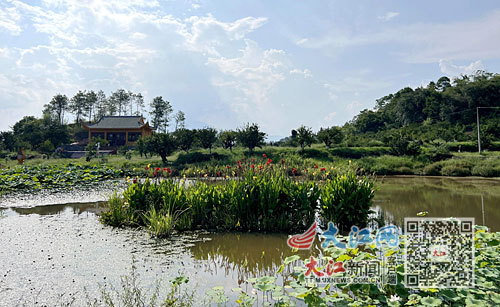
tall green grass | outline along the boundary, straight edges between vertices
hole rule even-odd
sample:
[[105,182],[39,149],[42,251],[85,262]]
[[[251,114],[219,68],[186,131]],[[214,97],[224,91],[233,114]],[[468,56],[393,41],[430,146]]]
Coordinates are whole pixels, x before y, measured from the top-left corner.
[[180,180],[171,179],[139,182],[130,185],[123,193],[123,199],[112,198],[109,203],[109,210],[102,215],[101,219],[103,223],[115,226],[130,225],[145,226],[153,236],[161,237],[170,235],[174,229],[183,230],[202,229],[224,231],[293,232],[305,229],[315,221],[315,216],[318,212],[326,219],[330,219],[338,225],[349,227],[356,223],[361,226],[366,223],[373,193],[373,183],[365,177],[360,177],[352,170],[345,174],[323,181],[296,180],[278,169],[270,169],[266,171],[249,171],[236,179],[212,181],[208,183],[201,180],[191,186],[185,187]]

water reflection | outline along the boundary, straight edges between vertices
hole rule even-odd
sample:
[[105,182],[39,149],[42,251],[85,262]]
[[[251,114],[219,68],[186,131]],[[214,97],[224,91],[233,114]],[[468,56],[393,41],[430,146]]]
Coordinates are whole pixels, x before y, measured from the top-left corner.
[[391,221],[401,226],[405,217],[416,217],[417,212],[428,211],[428,217],[475,217],[475,224],[488,226],[493,231],[500,231],[500,180],[494,179],[458,178],[400,177],[379,178],[378,183],[379,190],[375,193],[375,207],[383,212],[387,221]]
[[[295,254],[286,242],[288,237],[286,234],[267,234],[245,233],[219,233],[200,236],[201,240],[197,242],[189,249],[193,257],[197,260],[203,260],[204,264],[206,270],[218,274],[217,270],[224,270],[224,274],[228,275],[236,271],[238,275],[238,282],[241,283],[246,279],[251,277],[267,275],[275,275],[286,257]],[[303,258],[307,258],[312,255],[317,256],[319,252],[320,243],[316,238],[315,245],[309,250],[297,252]]]
[[68,209],[72,210],[72,213],[79,215],[86,212],[98,213],[105,209],[106,202],[99,202],[79,203],[65,204],[61,204],[49,205],[27,208],[10,208],[15,212],[20,215],[27,215],[31,214],[44,215],[56,215],[61,213]]

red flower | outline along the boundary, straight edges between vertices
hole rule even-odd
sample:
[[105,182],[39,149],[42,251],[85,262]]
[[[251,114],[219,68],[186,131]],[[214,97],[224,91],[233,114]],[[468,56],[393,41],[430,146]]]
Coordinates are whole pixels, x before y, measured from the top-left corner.
[[259,165],[259,169],[261,170],[263,168],[262,165]]
[[285,160],[283,159],[281,159],[281,164],[285,164]]
[[241,161],[237,161],[238,164],[241,164]]
[[160,168],[158,167],[154,170],[156,171],[160,171]]
[[321,168],[320,171],[326,171],[326,168]]
[[252,170],[254,167],[253,163],[251,166]]
[[292,170],[293,174],[296,174],[297,171],[296,168],[293,168]]
[[147,170],[149,170],[149,167],[147,166],[144,168]]
[[166,172],[167,170],[167,168],[163,168],[163,172]]
[[318,165],[315,165],[314,168],[318,168]]
[[133,181],[134,184],[137,183],[137,178],[134,178]]
[[228,166],[225,167],[228,169],[230,169],[232,167],[228,165]]
[[271,163],[268,161],[267,160],[266,165],[269,165]]
[[262,155],[265,159],[267,156],[266,154],[262,154]]
[[253,162],[256,160],[253,158],[250,160]]
[[153,174],[153,176],[156,176],[157,174],[156,170]]

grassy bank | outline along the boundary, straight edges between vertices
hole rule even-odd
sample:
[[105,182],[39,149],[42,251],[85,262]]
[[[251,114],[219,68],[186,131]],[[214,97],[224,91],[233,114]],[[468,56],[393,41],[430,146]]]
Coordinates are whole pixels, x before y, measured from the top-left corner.
[[[43,159],[35,155],[34,159],[25,160],[26,174],[33,175],[30,170],[44,172],[43,168],[66,169],[70,164],[83,168],[101,168],[109,170],[120,171],[123,176],[141,176],[156,177],[155,171],[161,170],[162,176],[188,178],[219,177],[223,178],[242,175],[238,168],[240,164],[247,165],[253,165],[257,169],[266,166],[269,159],[275,164],[286,167],[286,173],[290,176],[302,176],[312,180],[318,180],[330,178],[344,171],[350,166],[358,167],[364,174],[387,175],[412,175],[500,177],[500,152],[491,151],[481,154],[466,152],[453,152],[445,154],[433,152],[430,148],[423,150],[421,154],[414,156],[399,156],[391,155],[389,147],[335,147],[328,149],[322,145],[316,144],[303,151],[293,147],[279,147],[267,146],[251,153],[240,147],[234,148],[232,152],[221,148],[214,149],[212,153],[200,149],[187,152],[176,152],[168,158],[168,162],[165,166],[159,157],[141,157],[135,153],[128,157],[117,155],[112,155],[102,159],[94,159],[88,162],[83,158],[79,159]],[[7,160],[1,163],[2,168],[0,174],[4,175],[18,172],[23,173],[24,169],[16,171],[17,161]],[[39,185],[26,183],[35,187]]]

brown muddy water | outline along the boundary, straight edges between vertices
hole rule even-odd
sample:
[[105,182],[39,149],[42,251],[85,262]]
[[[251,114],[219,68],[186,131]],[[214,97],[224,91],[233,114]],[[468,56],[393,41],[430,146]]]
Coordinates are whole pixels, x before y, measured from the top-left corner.
[[[111,185],[99,190],[63,192],[55,196],[37,195],[18,196],[0,200],[0,306],[14,306],[21,305],[50,306],[70,302],[75,306],[84,305],[87,301],[86,296],[99,297],[100,288],[112,286],[119,289],[121,276],[130,274],[132,263],[137,268],[140,284],[146,289],[152,289],[158,279],[166,286],[170,279],[182,275],[189,277],[189,288],[194,290],[196,303],[202,305],[205,291],[215,286],[224,286],[227,295],[232,293],[229,289],[240,286],[250,293],[251,287],[243,281],[249,278],[275,274],[284,258],[293,253],[286,244],[287,234],[266,234],[232,233],[214,234],[203,232],[184,233],[165,240],[153,240],[144,230],[116,229],[100,224],[97,215],[103,206],[103,202],[116,186]],[[474,217],[477,224],[484,224],[494,231],[500,231],[500,180],[460,178],[386,177],[378,179],[378,188],[373,206],[379,212],[383,212],[386,221],[400,225],[404,217],[414,217],[419,211],[428,211],[430,216]],[[39,206],[35,204],[47,204],[48,199],[59,204]],[[231,297],[229,305],[235,305],[235,297]],[[310,252],[303,252],[302,258],[306,258]]]

